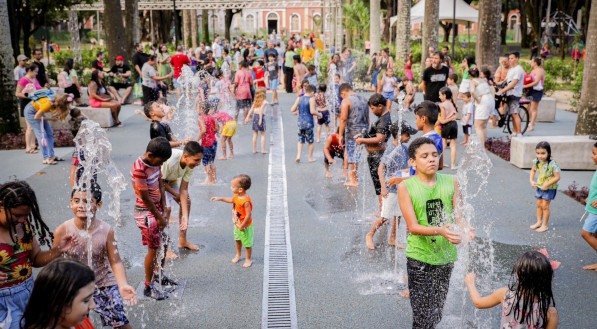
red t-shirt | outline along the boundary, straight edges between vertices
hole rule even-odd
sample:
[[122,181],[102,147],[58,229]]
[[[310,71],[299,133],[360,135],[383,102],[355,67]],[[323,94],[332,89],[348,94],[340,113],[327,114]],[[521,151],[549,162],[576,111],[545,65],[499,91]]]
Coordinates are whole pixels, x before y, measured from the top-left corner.
[[184,54],[178,53],[174,55],[171,58],[170,62],[173,67],[173,76],[174,78],[178,78],[181,74],[181,70],[183,65],[190,65],[190,61],[188,57]]
[[[262,79],[264,78],[265,72],[263,68],[261,67],[257,68],[256,66],[253,70],[255,74],[255,80]],[[257,88],[264,88],[266,87],[265,82],[264,80],[257,82]]]
[[144,162],[140,156],[134,163],[131,171],[132,183],[136,199],[135,206],[142,208],[148,208],[147,206],[141,198],[141,191],[145,190],[148,191],[150,199],[159,210],[162,207],[161,202],[160,179],[161,181],[161,167],[157,166],[152,166]]

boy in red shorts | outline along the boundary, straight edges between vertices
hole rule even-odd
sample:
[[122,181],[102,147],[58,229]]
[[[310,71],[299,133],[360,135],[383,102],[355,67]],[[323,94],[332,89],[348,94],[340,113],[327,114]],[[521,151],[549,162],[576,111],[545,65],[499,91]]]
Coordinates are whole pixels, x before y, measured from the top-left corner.
[[[137,225],[141,231],[143,245],[148,246],[148,251],[144,261],[145,275],[144,295],[157,300],[164,300],[168,296],[152,282],[158,262],[158,250],[161,246],[163,233],[168,221],[163,216],[165,201],[165,195],[160,166],[172,156],[172,150],[170,144],[166,138],[158,137],[151,140],[147,146],[145,153],[134,162],[131,172],[132,184],[136,198],[134,216]],[[161,285],[176,285],[175,282],[162,275]],[[160,260],[162,267],[164,259]]]

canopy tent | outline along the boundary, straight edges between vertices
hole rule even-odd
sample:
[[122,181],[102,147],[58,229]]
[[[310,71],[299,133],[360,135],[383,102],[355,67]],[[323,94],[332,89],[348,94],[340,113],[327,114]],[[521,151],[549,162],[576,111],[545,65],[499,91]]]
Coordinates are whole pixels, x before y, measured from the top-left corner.
[[[456,8],[456,14],[455,16],[457,23],[468,22],[478,22],[478,10],[472,7],[462,0],[439,0],[439,21],[452,21],[454,17],[454,5]],[[421,0],[411,8],[410,16],[411,24],[419,23],[423,23],[424,14],[425,0]],[[397,16],[390,17],[390,24],[394,25],[397,20]]]

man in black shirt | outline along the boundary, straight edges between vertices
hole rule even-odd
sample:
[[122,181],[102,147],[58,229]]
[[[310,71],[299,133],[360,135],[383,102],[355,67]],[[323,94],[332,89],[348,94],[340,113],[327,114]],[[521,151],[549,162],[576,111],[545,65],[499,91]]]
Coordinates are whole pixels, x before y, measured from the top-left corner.
[[104,64],[103,59],[104,61],[104,55],[102,51],[99,51],[96,56],[96,60],[92,61],[91,67],[92,65],[92,69],[97,70],[103,71],[104,69]]
[[144,64],[148,61],[149,57],[149,55],[143,52],[143,48],[141,44],[137,43],[136,45],[135,43],[135,48],[136,52],[133,56],[132,61],[134,68],[140,78],[142,75],[141,70]]
[[[128,98],[132,91],[132,85],[130,79],[132,73],[130,68],[124,61],[124,57],[120,55],[115,57],[115,65],[111,69],[109,74],[112,78],[112,85],[116,90],[121,104],[125,104]],[[120,89],[125,89],[124,94],[121,96],[118,91]]]
[[38,68],[38,72],[36,78],[42,88],[49,88],[49,84],[48,79],[46,74],[46,70],[44,64],[40,61],[43,57],[43,53],[41,49],[34,49],[33,52],[34,63],[36,64]]
[[424,99],[434,102],[439,102],[439,90],[446,85],[446,83],[449,73],[449,68],[442,65],[443,60],[443,56],[440,52],[435,52],[432,57],[432,65],[424,70],[423,75],[423,80],[422,84],[424,95]]
[[264,52],[264,61],[268,61],[270,55],[274,56],[274,57],[277,61],[278,53],[276,49],[275,50],[274,44],[272,41],[268,41],[267,45],[268,47]]

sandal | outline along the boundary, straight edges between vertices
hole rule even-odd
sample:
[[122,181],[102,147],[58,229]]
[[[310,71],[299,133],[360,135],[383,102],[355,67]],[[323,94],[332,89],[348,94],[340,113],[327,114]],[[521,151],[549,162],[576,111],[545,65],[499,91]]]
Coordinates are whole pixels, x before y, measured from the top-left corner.
[[43,162],[41,163],[51,165],[55,165],[58,163],[53,159],[49,159],[51,158],[43,160]]
[[58,157],[53,157],[52,160],[55,161],[66,161],[62,158]]

